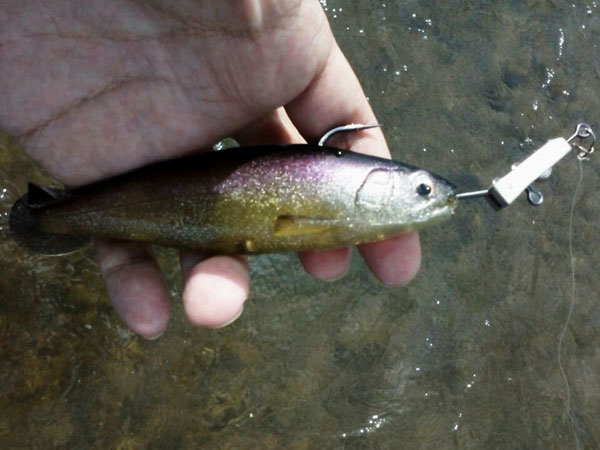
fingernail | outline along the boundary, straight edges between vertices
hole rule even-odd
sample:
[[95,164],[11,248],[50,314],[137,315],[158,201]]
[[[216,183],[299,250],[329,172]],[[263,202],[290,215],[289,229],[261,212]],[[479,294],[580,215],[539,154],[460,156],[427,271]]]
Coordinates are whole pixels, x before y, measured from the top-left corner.
[[236,321],[242,314],[244,310],[244,307],[242,306],[238,313],[231,319],[225,323],[221,325],[212,328],[217,329],[218,329],[226,327]]
[[166,330],[162,330],[161,332],[153,336],[147,336],[139,335],[143,338],[149,341],[153,341],[156,340],[162,336]]
[[339,280],[346,276],[349,270],[349,268],[347,265],[346,268],[339,274],[329,278],[323,278],[322,280],[326,282],[334,282]]

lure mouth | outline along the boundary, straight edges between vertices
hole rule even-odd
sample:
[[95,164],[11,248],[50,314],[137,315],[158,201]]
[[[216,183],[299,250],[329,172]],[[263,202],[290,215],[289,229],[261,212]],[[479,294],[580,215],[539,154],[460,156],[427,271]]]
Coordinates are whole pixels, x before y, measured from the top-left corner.
[[439,190],[444,194],[439,197],[438,205],[444,207],[448,207],[454,210],[458,203],[458,198],[456,192],[457,188],[455,184],[442,177],[436,176],[438,182]]
[[457,205],[458,203],[458,199],[455,193],[453,191],[448,197],[446,201],[446,205],[454,209]]

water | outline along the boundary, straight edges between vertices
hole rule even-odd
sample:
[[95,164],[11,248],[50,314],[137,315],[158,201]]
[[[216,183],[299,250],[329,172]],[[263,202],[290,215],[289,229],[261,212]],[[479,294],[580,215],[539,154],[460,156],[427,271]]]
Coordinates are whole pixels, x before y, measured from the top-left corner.
[[[550,180],[539,186],[547,199],[542,207],[532,208],[522,199],[502,212],[494,212],[484,202],[463,204],[451,221],[422,232],[424,264],[416,280],[408,288],[388,288],[376,283],[356,254],[348,276],[333,284],[318,283],[303,273],[294,255],[252,257],[253,292],[243,317],[231,327],[215,331],[194,329],[185,323],[178,301],[180,280],[173,251],[160,252],[174,299],[173,318],[163,338],[148,343],[128,333],[108,305],[97,267],[88,251],[65,258],[30,257],[5,236],[0,243],[0,447],[5,448],[235,448],[572,449],[576,444],[565,407],[566,392],[557,361],[557,344],[569,307],[568,212],[579,172],[573,159],[562,161]],[[549,138],[568,135],[582,118],[600,131],[599,59],[600,11],[595,2],[523,1],[322,1],[339,42],[355,68],[386,133],[394,157],[444,175],[466,190],[483,187]],[[562,348],[563,366],[570,383],[573,424],[582,448],[600,449],[600,308],[597,277],[600,255],[597,246],[599,161],[587,162],[582,192],[575,209],[573,248],[577,273],[577,298]],[[0,143],[2,208],[7,208],[28,180],[47,181],[4,137]]]

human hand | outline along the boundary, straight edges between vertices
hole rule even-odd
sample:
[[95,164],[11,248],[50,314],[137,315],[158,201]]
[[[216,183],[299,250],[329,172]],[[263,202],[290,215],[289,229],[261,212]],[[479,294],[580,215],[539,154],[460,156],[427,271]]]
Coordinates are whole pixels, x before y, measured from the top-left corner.
[[[208,148],[222,136],[234,136],[241,144],[316,141],[324,131],[341,124],[377,122],[356,78],[332,36],[324,12],[316,0],[223,0],[216,2],[182,1],[178,2],[125,0],[76,2],[31,0],[4,3],[0,12],[0,129],[16,137],[27,153],[67,186],[81,185],[150,163]],[[164,281],[148,244],[97,240],[95,247],[108,292],[116,311],[132,330],[148,339],[162,334],[169,319],[169,301]],[[240,314],[249,291],[249,273],[245,258],[201,255],[181,251],[181,264],[185,284],[183,298],[186,315],[193,324],[215,328],[229,323]],[[374,275],[386,284],[405,284],[415,275],[420,264],[420,247],[416,232],[375,243],[358,246]],[[342,276],[349,264],[349,249],[302,252],[300,257],[305,270],[318,279],[331,280]],[[346,135],[346,145],[353,150],[389,158],[389,152],[380,129]]]

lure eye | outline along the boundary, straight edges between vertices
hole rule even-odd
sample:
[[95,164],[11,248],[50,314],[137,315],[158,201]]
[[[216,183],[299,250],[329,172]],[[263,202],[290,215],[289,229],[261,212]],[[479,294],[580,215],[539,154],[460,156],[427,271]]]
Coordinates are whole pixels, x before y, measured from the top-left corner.
[[416,192],[421,196],[426,197],[432,192],[432,186],[428,184],[422,183],[417,186]]

